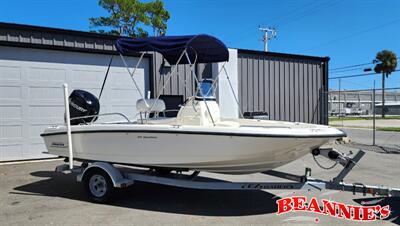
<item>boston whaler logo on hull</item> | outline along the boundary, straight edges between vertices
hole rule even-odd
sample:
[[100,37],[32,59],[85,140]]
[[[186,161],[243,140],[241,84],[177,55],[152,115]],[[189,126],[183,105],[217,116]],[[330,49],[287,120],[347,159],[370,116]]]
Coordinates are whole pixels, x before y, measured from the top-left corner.
[[[295,196],[291,197],[282,198],[276,201],[277,205],[277,210],[276,214],[278,215],[290,212],[312,212],[324,215],[328,215],[333,217],[356,221],[370,221],[381,220],[385,219],[389,217],[391,212],[389,205],[383,206],[378,205],[372,206],[355,206],[329,200],[322,199],[319,203],[315,197],[313,197],[307,203],[307,197],[303,196]],[[317,217],[314,221],[318,222]]]

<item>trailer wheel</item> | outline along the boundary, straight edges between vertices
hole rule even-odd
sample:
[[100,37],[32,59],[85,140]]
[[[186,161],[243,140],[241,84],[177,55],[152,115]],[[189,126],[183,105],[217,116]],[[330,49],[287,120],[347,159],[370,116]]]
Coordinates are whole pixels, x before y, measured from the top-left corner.
[[99,203],[105,203],[110,201],[114,194],[115,190],[113,183],[110,177],[103,169],[98,168],[94,168],[89,170],[84,177],[83,182],[86,192],[91,201],[93,201]]

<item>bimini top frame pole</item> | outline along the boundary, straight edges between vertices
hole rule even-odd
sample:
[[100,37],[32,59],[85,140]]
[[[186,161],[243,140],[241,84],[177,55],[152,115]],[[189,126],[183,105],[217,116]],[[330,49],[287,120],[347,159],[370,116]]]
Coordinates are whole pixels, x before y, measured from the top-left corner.
[[[192,64],[189,57],[187,53],[187,51],[185,51],[185,55],[189,64],[191,69],[191,73],[193,78],[196,82],[199,89],[200,93],[203,98],[203,100],[205,104],[209,115],[213,125],[215,126],[215,122],[213,118],[210,110],[206,100],[202,91],[202,89],[200,89],[199,80],[198,82],[197,76],[195,72],[195,68],[194,67],[195,63]],[[196,58],[197,60],[197,57]]]
[[[159,89],[158,90],[156,100],[158,100],[160,98],[161,94],[161,93],[165,88],[171,78],[173,74],[175,74],[176,71],[177,73],[177,68],[179,63],[181,60],[183,56],[186,52],[186,48],[181,54],[179,57],[177,62],[173,67],[170,74],[169,75],[164,83],[164,85]],[[157,101],[155,101],[151,108],[150,107],[150,112],[152,111]]]
[[238,96],[236,94],[234,90],[231,82],[230,79],[229,75],[225,67],[226,63],[225,61],[222,65],[221,69],[219,70],[213,83],[211,89],[214,89],[222,71],[224,71],[225,75],[229,85],[234,98],[238,107],[239,113],[242,118],[244,118],[243,112],[240,105],[238,100]]
[[144,97],[142,92],[137,83],[134,77],[134,74],[139,66],[142,60],[145,53],[146,52],[143,52],[140,57],[137,63],[132,72],[130,71],[129,67],[124,58],[122,54],[121,53],[119,54],[129,74],[131,78],[134,83],[135,86],[139,93],[139,94],[144,101],[147,107],[149,106]]

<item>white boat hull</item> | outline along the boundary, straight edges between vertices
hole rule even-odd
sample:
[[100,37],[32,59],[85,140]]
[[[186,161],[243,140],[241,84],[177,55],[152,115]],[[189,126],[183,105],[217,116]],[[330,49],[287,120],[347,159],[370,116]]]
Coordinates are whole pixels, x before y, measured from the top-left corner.
[[[161,125],[145,126],[136,124],[126,125],[110,124],[112,125],[94,125],[72,126],[72,137],[74,158],[84,160],[101,161],[150,167],[164,167],[174,169],[185,169],[224,173],[233,173],[237,174],[261,172],[275,168],[295,160],[326,143],[336,138],[344,135],[341,131],[325,126],[313,129],[303,128],[296,129],[290,128],[240,128],[228,130],[224,128],[212,127],[205,131],[204,128],[188,127],[181,127]],[[60,156],[68,157],[67,138],[64,125],[47,129],[43,135],[49,153]]]

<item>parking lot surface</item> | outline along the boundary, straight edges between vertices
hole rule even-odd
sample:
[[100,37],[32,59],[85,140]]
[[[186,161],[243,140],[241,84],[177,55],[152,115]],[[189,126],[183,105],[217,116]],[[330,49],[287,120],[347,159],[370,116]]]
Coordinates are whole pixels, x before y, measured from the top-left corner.
[[[397,149],[400,151],[400,132],[377,131],[376,131],[376,145],[384,147],[387,147]],[[373,131],[368,129],[348,128],[343,128],[344,132],[345,131],[352,142],[368,145],[372,145],[373,143]]]
[[[0,165],[0,225],[175,225],[345,225],[360,225],[361,223],[313,213],[292,212],[287,214],[277,215],[276,200],[282,197],[297,195],[305,195],[310,198],[315,196],[318,200],[327,199],[348,204],[357,205],[371,197],[336,191],[288,191],[284,190],[264,191],[220,191],[187,189],[140,183],[136,184],[129,188],[119,192],[114,202],[107,204],[97,204],[89,202],[86,196],[82,185],[76,182],[75,175],[66,175],[54,172],[55,166],[64,163],[60,160],[53,161],[22,163],[7,165]],[[366,184],[373,184],[400,187],[400,154],[385,154],[368,151],[364,157],[348,176],[346,182],[362,182]],[[300,174],[304,173],[304,167],[312,167],[312,177],[326,179],[332,178],[342,168],[338,167],[329,171],[321,169],[314,163],[311,154],[278,169],[285,172]],[[399,225],[400,200],[394,198],[374,199],[374,203],[383,205],[388,204],[392,207],[392,215],[389,220],[363,223],[369,225]],[[241,175],[239,176],[202,173],[203,176],[211,176],[217,179],[235,181],[281,181],[262,174]],[[326,160],[321,160],[321,164],[330,165]]]
[[[340,121],[342,120],[337,120],[335,121],[330,121],[329,124],[333,126],[356,127],[355,128],[359,127],[372,128],[373,126],[373,120],[346,120]],[[400,127],[400,120],[398,119],[386,119],[382,120],[378,118],[378,120],[376,120],[376,127]]]

